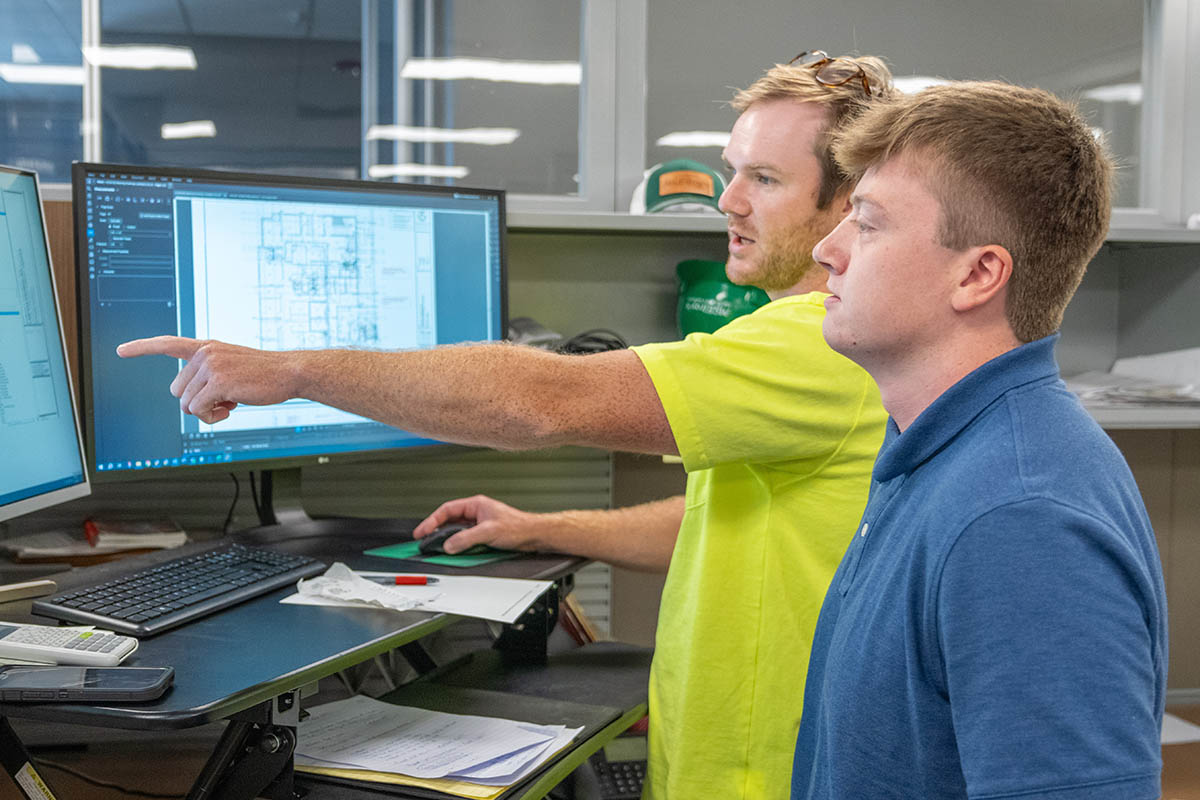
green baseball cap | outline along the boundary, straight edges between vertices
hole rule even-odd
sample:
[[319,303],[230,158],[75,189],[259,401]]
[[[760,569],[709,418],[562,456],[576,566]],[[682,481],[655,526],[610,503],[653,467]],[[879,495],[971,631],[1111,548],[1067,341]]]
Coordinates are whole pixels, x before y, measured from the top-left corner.
[[725,181],[721,174],[704,164],[690,159],[675,159],[651,168],[642,183],[635,192],[631,208],[631,213],[655,213],[671,208],[685,210],[679,206],[691,205],[702,211],[711,209],[719,211],[718,201],[725,187]]

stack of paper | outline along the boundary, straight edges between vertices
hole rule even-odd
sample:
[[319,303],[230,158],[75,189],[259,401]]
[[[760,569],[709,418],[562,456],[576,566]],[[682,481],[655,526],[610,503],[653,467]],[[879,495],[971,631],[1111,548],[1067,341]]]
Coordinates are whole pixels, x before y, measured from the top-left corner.
[[466,797],[491,798],[532,773],[549,758],[568,745],[583,728],[567,728],[561,725],[542,725],[488,717],[451,714],[389,704],[362,695],[316,707],[299,726],[295,760],[297,770],[370,781],[416,785]]
[[1135,406],[1168,404],[1175,405],[1200,405],[1200,391],[1195,384],[1174,384],[1141,377],[1115,373],[1087,372],[1064,379],[1067,386],[1085,403],[1092,405]]
[[83,524],[85,535],[89,543],[98,549],[126,550],[131,549],[163,549],[181,546],[188,541],[187,533],[173,521],[168,519],[154,520],[109,520],[98,518],[88,518]]
[[8,553],[15,560],[28,562],[81,559],[103,556],[129,551],[173,548],[187,543],[188,539],[186,532],[150,534],[107,535],[93,544],[81,533],[59,530],[54,530],[7,539],[0,543],[0,548]]

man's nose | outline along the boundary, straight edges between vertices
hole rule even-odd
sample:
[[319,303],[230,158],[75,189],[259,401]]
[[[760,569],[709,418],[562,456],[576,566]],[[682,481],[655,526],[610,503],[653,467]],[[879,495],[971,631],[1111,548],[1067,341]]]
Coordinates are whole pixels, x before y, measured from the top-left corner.
[[815,245],[812,252],[812,259],[820,266],[832,274],[838,274],[845,270],[845,249],[840,235],[844,230],[846,224],[844,220]]
[[735,175],[723,191],[718,201],[718,208],[727,215],[740,216],[745,216],[749,210],[741,191],[740,178]]

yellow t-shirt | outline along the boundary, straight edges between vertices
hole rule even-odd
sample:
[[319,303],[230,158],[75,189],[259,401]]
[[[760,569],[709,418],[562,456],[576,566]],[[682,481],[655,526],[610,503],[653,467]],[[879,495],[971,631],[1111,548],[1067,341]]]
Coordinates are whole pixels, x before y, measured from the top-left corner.
[[683,341],[634,347],[657,389],[688,473],[686,508],[663,593],[650,684],[650,756],[645,799],[662,800],[787,798],[813,632],[824,595],[866,503],[870,473],[887,422],[877,387],[864,370],[829,348],[822,337],[823,293],[778,299],[710,334],[692,334]]

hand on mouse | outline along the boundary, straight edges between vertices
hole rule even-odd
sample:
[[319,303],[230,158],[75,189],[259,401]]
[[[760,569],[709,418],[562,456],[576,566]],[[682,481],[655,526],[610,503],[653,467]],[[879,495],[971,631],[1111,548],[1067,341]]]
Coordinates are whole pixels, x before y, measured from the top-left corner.
[[448,522],[463,522],[474,525],[446,539],[444,547],[445,553],[456,554],[480,544],[507,550],[538,550],[536,531],[540,515],[525,512],[484,495],[476,496],[448,501],[440,506],[416,527],[413,534],[415,539],[419,539],[431,533],[437,528]]

